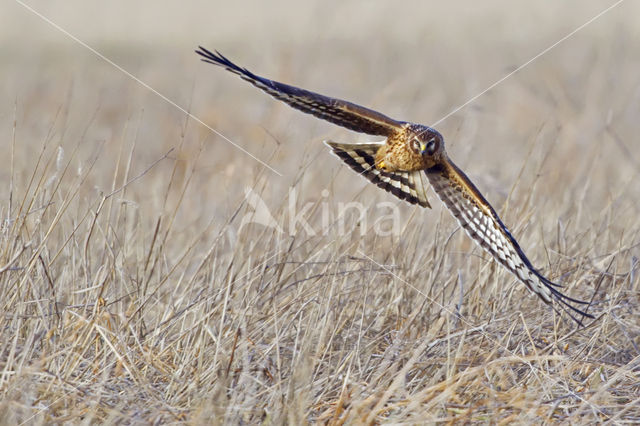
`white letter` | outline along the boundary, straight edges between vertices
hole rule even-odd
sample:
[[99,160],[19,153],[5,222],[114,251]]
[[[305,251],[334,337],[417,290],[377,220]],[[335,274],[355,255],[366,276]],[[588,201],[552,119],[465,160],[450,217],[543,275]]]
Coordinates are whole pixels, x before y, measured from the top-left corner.
[[290,188],[289,193],[289,234],[292,236],[296,234],[296,226],[299,221],[306,232],[309,236],[314,236],[315,232],[303,216],[308,213],[308,211],[313,205],[313,203],[309,202],[306,204],[298,214],[296,214],[296,192],[295,188]]
[[[338,231],[340,235],[346,235],[347,231],[345,228],[346,220],[346,216],[345,212],[350,208],[354,208],[360,213],[355,226],[360,226],[360,232],[361,236],[365,234],[366,230],[366,210],[360,202],[353,201],[345,204],[341,202],[338,205],[338,216],[339,224]],[[353,230],[353,226],[349,231],[349,232]]]
[[249,212],[244,215],[240,223],[240,226],[238,232],[247,224],[252,223],[256,223],[271,228],[275,228],[279,233],[283,232],[271,214],[268,208],[260,196],[249,187],[245,187],[245,198],[249,206],[253,207],[253,212]]
[[[391,209],[391,213],[390,214],[379,217],[374,224],[374,232],[379,236],[399,235],[400,231],[400,216],[398,207],[395,203],[386,201],[378,204],[378,207],[387,207]],[[382,223],[390,219],[392,221],[390,229],[382,229]]]

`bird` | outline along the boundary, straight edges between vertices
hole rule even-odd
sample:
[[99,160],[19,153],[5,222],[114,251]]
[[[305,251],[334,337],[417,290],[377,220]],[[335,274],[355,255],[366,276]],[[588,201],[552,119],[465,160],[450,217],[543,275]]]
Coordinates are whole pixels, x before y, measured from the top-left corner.
[[555,309],[559,307],[581,326],[584,318],[595,318],[580,307],[590,303],[570,297],[559,290],[562,286],[548,279],[534,267],[492,206],[468,177],[447,155],[443,136],[435,129],[425,125],[393,119],[377,111],[343,100],[331,97],[262,77],[234,63],[217,51],[213,52],[199,45],[196,52],[204,62],[222,67],[270,95],[296,109],[353,131],[370,135],[386,137],[384,141],[365,143],[343,143],[324,141],[333,153],[359,174],[381,188],[401,199],[425,208],[431,207],[426,195],[429,185],[469,237],[525,285],[527,289]]

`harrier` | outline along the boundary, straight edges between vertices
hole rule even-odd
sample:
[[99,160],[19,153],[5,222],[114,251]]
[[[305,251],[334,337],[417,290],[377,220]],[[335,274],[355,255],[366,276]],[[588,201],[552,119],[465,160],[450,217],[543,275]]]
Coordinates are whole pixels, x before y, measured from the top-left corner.
[[354,144],[325,142],[333,152],[354,170],[381,188],[406,201],[425,207],[430,207],[426,193],[429,184],[469,236],[493,257],[498,262],[525,284],[528,289],[550,305],[555,301],[577,322],[581,325],[581,317],[594,317],[575,306],[588,303],[569,297],[556,289],[561,286],[552,282],[535,269],[494,209],[465,174],[451,161],[446,152],[442,135],[434,129],[424,125],[395,120],[371,109],[261,77],[244,68],[238,66],[219,53],[200,47],[196,51],[206,63],[221,66],[277,99],[296,109],[357,132],[386,137],[386,141]]

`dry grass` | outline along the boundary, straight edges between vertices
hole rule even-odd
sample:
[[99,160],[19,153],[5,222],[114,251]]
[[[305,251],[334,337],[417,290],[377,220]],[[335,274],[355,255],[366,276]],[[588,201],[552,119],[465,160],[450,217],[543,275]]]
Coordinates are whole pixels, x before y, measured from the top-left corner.
[[[278,176],[78,45],[34,49],[38,56],[4,47],[0,140],[6,163],[2,169],[0,259],[0,423],[124,422],[257,423],[417,423],[421,422],[528,423],[640,422],[640,323],[638,319],[640,218],[640,153],[638,142],[640,48],[629,5],[562,45],[440,125],[453,159],[466,170],[499,211],[532,260],[545,274],[564,283],[567,294],[594,302],[589,309],[598,319],[579,329],[566,317],[559,317],[466,238],[432,193],[433,211],[406,206],[354,176],[320,145],[321,139],[362,140],[361,136],[306,117],[271,100],[221,70],[198,63],[190,38],[176,48],[97,44],[111,58],[282,173]],[[361,29],[370,39],[328,37],[309,11],[309,32],[261,55],[255,45],[249,49],[240,28],[230,40],[196,39],[262,74],[376,107],[396,117],[430,124],[600,10],[595,3],[578,13],[545,27],[524,22],[518,33],[504,4],[484,14],[495,17],[488,28],[463,15],[459,26],[411,27],[386,35],[374,31],[385,10],[365,16]],[[253,210],[243,196],[247,186],[260,194],[285,231],[281,233],[258,225],[239,226],[242,218]],[[401,235],[377,236],[370,231],[381,214],[376,202],[396,202],[403,220]],[[312,205],[306,217],[317,234],[288,228],[289,188],[297,192],[296,206]],[[369,208],[364,221],[348,216],[349,229],[342,233],[334,223],[340,203],[356,200]],[[322,229],[323,218],[330,217],[333,225]]]

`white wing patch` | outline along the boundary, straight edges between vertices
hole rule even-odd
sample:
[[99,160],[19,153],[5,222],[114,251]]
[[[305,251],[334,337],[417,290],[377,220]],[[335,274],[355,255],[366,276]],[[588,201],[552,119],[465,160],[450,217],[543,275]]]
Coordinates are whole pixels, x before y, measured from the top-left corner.
[[422,171],[415,171],[411,172],[401,171],[389,172],[376,168],[375,157],[377,150],[386,142],[353,144],[347,144],[325,141],[325,144],[331,148],[334,154],[340,158],[355,171],[375,184],[379,187],[406,201],[413,204],[417,204],[423,207],[431,207],[429,203],[426,195],[428,184],[428,180]]

